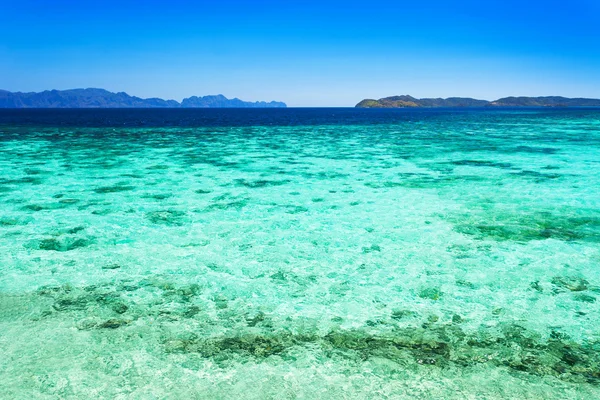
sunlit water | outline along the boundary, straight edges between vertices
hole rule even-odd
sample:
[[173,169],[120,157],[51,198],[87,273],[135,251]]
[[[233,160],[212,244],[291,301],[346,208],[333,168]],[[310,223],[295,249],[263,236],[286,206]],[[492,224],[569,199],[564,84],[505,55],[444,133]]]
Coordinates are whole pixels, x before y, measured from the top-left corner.
[[10,399],[102,398],[115,399],[332,399],[403,398],[444,399],[599,399],[600,393],[600,110],[406,111],[336,110],[1,112],[0,125],[0,397]]

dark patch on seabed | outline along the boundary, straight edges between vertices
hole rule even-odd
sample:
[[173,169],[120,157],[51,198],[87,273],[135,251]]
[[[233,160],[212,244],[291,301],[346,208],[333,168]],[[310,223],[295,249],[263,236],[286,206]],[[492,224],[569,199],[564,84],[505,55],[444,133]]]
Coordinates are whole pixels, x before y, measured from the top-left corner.
[[523,146],[518,146],[514,148],[515,153],[516,152],[534,153],[547,154],[554,154],[560,151],[556,148],[547,147],[543,147]]
[[32,240],[24,244],[24,247],[33,250],[41,250],[62,252],[66,252],[81,248],[88,247],[94,243],[94,238],[86,237],[61,236],[57,237],[52,237],[36,240]]
[[[416,363],[443,368],[454,367],[467,367],[487,363],[539,376],[551,376],[570,382],[600,384],[600,344],[581,345],[570,341],[556,331],[548,341],[542,341],[526,329],[514,324],[506,324],[500,327],[497,332],[481,332],[476,335],[468,335],[455,324],[441,324],[417,328],[396,329],[393,333],[377,335],[363,330],[334,330],[324,335],[291,333],[287,330],[262,334],[249,332],[236,335],[205,339],[193,333],[188,333],[186,338],[167,339],[164,344],[167,352],[187,353],[192,352],[223,362],[238,355],[260,359],[272,356],[291,357],[285,353],[298,346],[317,348],[329,358],[341,357],[361,361],[374,357],[385,358],[403,365],[409,359]],[[461,319],[455,318],[458,324]]]
[[290,180],[261,180],[251,181],[243,179],[236,179],[236,185],[254,189],[257,188],[261,188],[275,186],[279,186],[284,185],[290,182]]
[[481,176],[471,175],[441,174],[436,176],[428,174],[404,173],[399,173],[400,181],[378,181],[366,182],[364,185],[370,188],[377,189],[402,188],[413,189],[430,189],[435,190],[446,186],[459,184],[469,182],[482,182],[486,181],[486,178]]
[[135,189],[135,187],[129,185],[123,184],[116,184],[118,185],[110,186],[99,187],[93,190],[98,194],[115,193],[129,191],[131,191]]
[[482,240],[529,242],[530,241],[552,239],[564,241],[580,241],[600,243],[600,216],[593,215],[582,217],[567,216],[545,212],[534,212],[529,214],[513,212],[502,212],[495,210],[488,210],[484,213],[474,212],[461,218],[450,218],[455,224],[454,231]]
[[185,219],[186,213],[182,211],[174,210],[159,210],[157,211],[149,212],[146,216],[149,221],[155,224],[171,226],[180,226],[185,223]]
[[532,179],[538,182],[543,182],[548,180],[552,180],[560,178],[565,176],[563,174],[551,173],[544,173],[536,171],[528,170],[521,170],[523,171],[511,173],[511,175],[528,179]]
[[[205,288],[197,284],[179,285],[160,279],[145,279],[135,283],[125,282],[79,287],[69,285],[41,287],[37,292],[21,296],[1,296],[0,318],[4,320],[20,320],[24,318],[47,319],[59,314],[71,313],[73,322],[77,329],[87,331],[118,331],[122,329],[135,329],[136,321],[150,327],[144,319],[151,318],[154,322],[151,328],[161,330],[167,325],[186,320],[195,320],[200,330],[195,332],[189,323],[184,330],[160,335],[162,348],[165,353],[198,354],[224,366],[243,357],[260,361],[274,356],[293,360],[293,350],[299,347],[320,352],[328,359],[344,358],[360,363],[373,357],[384,358],[404,366],[408,362],[438,368],[467,368],[482,364],[488,364],[509,369],[516,374],[522,373],[540,376],[551,376],[567,382],[600,385],[600,342],[577,343],[558,330],[552,330],[548,339],[542,339],[540,335],[514,323],[504,322],[495,327],[482,327],[474,332],[467,332],[460,325],[465,321],[458,315],[453,315],[450,322],[440,323],[438,316],[430,316],[419,326],[408,327],[398,325],[397,321],[418,316],[418,312],[407,310],[393,310],[388,319],[366,324],[388,328],[379,334],[371,329],[347,329],[335,328],[326,333],[317,333],[317,330],[295,329],[292,319],[287,327],[275,327],[268,313],[250,309],[238,318],[243,325],[230,333],[207,337],[203,333],[202,324],[215,324],[212,309],[220,310],[219,318],[227,318],[228,299],[222,295],[213,296],[208,300],[203,295]],[[556,289],[580,292],[590,289],[590,284],[583,278],[558,276],[550,282]],[[21,315],[18,310],[28,309],[17,302],[42,304],[41,313]],[[432,289],[421,297],[439,298],[441,291]],[[148,291],[138,295],[136,291]],[[146,296],[152,292],[151,300]]]
[[463,160],[451,161],[450,164],[460,166],[483,167],[488,167],[505,169],[509,169],[513,167],[511,163],[480,160],[470,160],[466,159],[468,160]]

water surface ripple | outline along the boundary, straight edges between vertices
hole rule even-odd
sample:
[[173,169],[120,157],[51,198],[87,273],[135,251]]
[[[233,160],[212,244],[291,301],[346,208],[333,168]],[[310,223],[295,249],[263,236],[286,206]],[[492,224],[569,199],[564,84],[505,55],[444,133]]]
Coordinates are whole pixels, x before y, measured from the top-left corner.
[[283,110],[15,110],[0,112],[0,377],[4,399],[106,398],[289,399],[302,398],[587,399],[600,397],[600,109],[420,110],[287,109]]

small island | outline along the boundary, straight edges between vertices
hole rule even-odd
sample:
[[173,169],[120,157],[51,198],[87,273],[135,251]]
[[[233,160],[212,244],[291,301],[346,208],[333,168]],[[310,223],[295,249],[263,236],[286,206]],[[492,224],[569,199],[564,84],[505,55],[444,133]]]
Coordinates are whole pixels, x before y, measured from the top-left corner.
[[355,107],[360,108],[429,108],[452,107],[600,107],[600,99],[578,98],[569,98],[558,96],[534,97],[506,97],[493,101],[481,100],[470,98],[453,97],[447,98],[423,98],[419,99],[408,95],[402,95],[383,98],[378,100],[370,99],[365,99],[358,103]]

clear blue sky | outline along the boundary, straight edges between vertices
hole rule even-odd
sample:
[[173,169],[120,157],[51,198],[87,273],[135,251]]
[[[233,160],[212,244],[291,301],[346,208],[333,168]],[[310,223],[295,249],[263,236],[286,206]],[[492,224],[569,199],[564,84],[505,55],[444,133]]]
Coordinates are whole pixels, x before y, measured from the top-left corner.
[[552,95],[600,97],[600,0],[517,0],[418,1],[384,0],[362,1],[294,0],[130,1],[0,0],[0,88],[13,91],[35,91],[84,87],[98,87],[144,97],[159,97],[179,100],[192,95],[222,94],[247,100],[282,100],[293,106],[352,106],[363,98],[377,98],[398,94],[410,94],[417,97],[467,96],[491,100],[508,95]]

